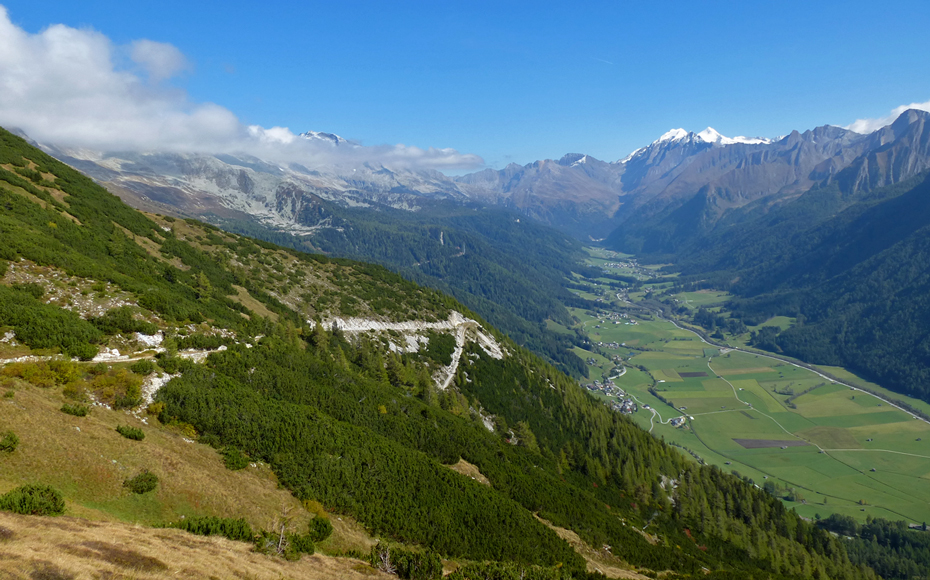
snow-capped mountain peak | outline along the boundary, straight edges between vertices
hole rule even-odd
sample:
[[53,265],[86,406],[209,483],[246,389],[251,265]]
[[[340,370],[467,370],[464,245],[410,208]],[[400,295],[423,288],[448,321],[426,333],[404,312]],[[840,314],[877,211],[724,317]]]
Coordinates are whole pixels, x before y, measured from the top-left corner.
[[738,136],[731,138],[724,136],[710,126],[698,133],[690,132],[682,128],[672,129],[662,135],[648,146],[637,149],[624,158],[617,161],[616,164],[624,164],[647,151],[655,150],[675,144],[709,144],[715,147],[719,147],[737,144],[768,144],[777,140],[755,137]]
[[343,144],[347,144],[349,141],[335,134],[315,131],[308,131],[300,134],[300,137],[313,141],[322,141],[330,143],[337,146]]
[[713,143],[728,144],[734,141],[725,137],[711,127],[707,127],[706,129],[696,134],[696,138],[708,143]]
[[668,141],[677,141],[685,139],[688,137],[690,133],[681,128],[672,129],[665,133],[661,137],[653,143],[660,143]]
[[783,137],[779,137],[775,139],[771,139],[759,137],[752,137],[738,136],[731,139],[732,143],[755,144],[767,144],[781,139]]

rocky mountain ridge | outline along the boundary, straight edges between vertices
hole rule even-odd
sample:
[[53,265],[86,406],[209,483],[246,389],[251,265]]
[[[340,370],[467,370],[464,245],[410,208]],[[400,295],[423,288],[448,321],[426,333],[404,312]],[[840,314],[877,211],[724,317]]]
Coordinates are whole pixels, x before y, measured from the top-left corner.
[[[638,225],[667,219],[682,207],[691,228],[714,223],[725,212],[767,197],[772,203],[792,198],[814,186],[840,179],[842,187],[851,191],[874,188],[902,181],[928,166],[926,111],[908,110],[893,123],[867,135],[828,125],[774,139],[723,136],[710,127],[698,133],[675,128],[617,162],[605,162],[580,152],[561,157],[452,177],[433,170],[396,169],[367,163],[346,167],[271,163],[248,155],[108,152],[67,149],[45,144],[45,151],[88,174],[137,207],[195,216],[215,215],[255,221],[276,230],[308,235],[321,228],[335,227],[320,210],[321,201],[362,208],[391,208],[417,212],[437,200],[507,208],[559,229],[581,240],[601,239],[623,226],[639,238]],[[352,147],[354,143],[332,133],[307,131],[300,137],[341,147]],[[641,250],[637,241],[627,240],[628,250]]]

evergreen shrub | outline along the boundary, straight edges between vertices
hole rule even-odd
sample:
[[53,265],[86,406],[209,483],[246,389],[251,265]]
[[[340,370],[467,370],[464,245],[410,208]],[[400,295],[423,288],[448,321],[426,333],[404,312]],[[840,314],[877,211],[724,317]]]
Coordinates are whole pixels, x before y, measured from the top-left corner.
[[16,488],[0,497],[0,510],[9,511],[20,514],[29,515],[59,515],[64,512],[65,504],[60,492],[48,486],[31,484]]
[[158,477],[147,470],[144,470],[132,478],[127,479],[123,482],[123,486],[127,488],[132,492],[138,494],[143,494],[152,491],[157,487],[158,481]]
[[139,441],[143,440],[145,436],[144,432],[141,429],[128,426],[119,425],[115,430],[124,437],[128,439]]

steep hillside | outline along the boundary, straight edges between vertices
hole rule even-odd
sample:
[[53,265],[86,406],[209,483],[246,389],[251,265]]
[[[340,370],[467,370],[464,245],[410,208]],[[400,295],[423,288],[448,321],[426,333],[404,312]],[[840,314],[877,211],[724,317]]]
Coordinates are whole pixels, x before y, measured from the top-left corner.
[[179,530],[168,529],[152,530],[120,522],[97,522],[71,517],[58,518],[16,515],[0,512],[0,549],[2,553],[2,571],[5,579],[35,579],[134,578],[140,580],[161,580],[167,578],[201,578],[244,577],[260,580],[277,580],[283,577],[307,580],[325,580],[393,578],[357,560],[314,555],[295,562],[274,559],[252,552],[249,544],[218,537],[198,537]]
[[[250,157],[225,155],[108,153],[45,147],[47,152],[87,173],[135,208],[203,220],[232,231],[300,250],[379,263],[419,283],[452,295],[519,342],[575,376],[584,376],[584,364],[571,350],[571,339],[546,330],[547,319],[565,323],[570,318],[564,305],[574,299],[563,283],[580,264],[580,245],[555,230],[497,209],[485,210],[468,201],[453,182],[438,172],[397,171],[365,165],[352,168],[323,167],[312,170],[302,166],[270,163]],[[343,147],[352,146],[337,136],[311,132],[305,136]]]
[[[4,278],[0,288],[0,325],[7,359],[20,359],[2,368],[13,403],[41,388],[73,406],[90,405],[93,421],[114,420],[96,407],[150,413],[148,435],[123,428],[126,445],[164,442],[172,431],[221,450],[228,466],[262,462],[297,499],[354,518],[374,535],[436,551],[461,563],[489,561],[534,568],[537,577],[588,578],[585,559],[543,519],[645,572],[671,571],[683,577],[797,578],[872,577],[871,571],[852,567],[837,540],[802,519],[753,484],[693,462],[583,392],[573,380],[498,333],[452,298],[417,286],[380,267],[299,253],[223,232],[202,224],[137,213],[85,177],[5,132],[0,133],[0,257]],[[0,455],[2,474],[31,461],[19,454],[39,449],[40,431],[27,428],[30,412],[13,405],[21,430]],[[164,462],[150,468],[164,490],[183,488],[187,472]],[[83,480],[62,490],[69,505],[87,503]],[[490,486],[448,468],[464,459],[488,479]],[[478,563],[461,568],[459,578],[486,577]],[[145,497],[153,514],[166,513],[158,495]]]

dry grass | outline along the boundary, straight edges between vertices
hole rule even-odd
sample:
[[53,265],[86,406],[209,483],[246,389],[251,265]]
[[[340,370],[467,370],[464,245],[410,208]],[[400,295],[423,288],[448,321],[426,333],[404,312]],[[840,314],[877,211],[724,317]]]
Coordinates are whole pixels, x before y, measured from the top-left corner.
[[372,538],[365,528],[350,516],[344,515],[329,514],[328,516],[333,527],[333,532],[331,536],[319,544],[318,548],[323,552],[331,554],[342,554],[352,550],[356,550],[365,554],[369,553],[372,547],[377,543],[376,539]]
[[175,529],[151,529],[122,523],[90,521],[67,517],[55,518],[16,515],[0,512],[0,530],[9,530],[9,538],[0,537],[0,580],[109,580],[126,579],[143,580],[239,578],[253,580],[305,579],[310,580],[388,578],[361,561],[317,555],[303,557],[300,561],[291,562],[251,552],[251,544],[229,541],[224,538],[195,536]]
[[576,533],[570,530],[556,526],[548,521],[536,516],[536,519],[555,531],[558,536],[570,544],[576,552],[586,560],[588,572],[599,572],[610,578],[616,578],[636,580],[648,580],[649,577],[642,575],[631,569],[628,564],[615,557],[606,549],[596,550],[583,541]]
[[234,296],[229,296],[230,299],[241,304],[253,312],[259,315],[277,321],[278,315],[267,308],[264,304],[253,298],[245,288],[236,285],[232,285],[233,289],[238,293]]
[[484,476],[476,466],[460,458],[460,459],[456,464],[447,466],[454,471],[486,485],[490,486],[491,484],[489,480]]
[[[278,488],[276,478],[267,466],[260,465],[237,471],[226,470],[219,454],[211,447],[191,442],[161,426],[151,417],[146,422],[126,412],[94,407],[88,417],[78,418],[59,411],[64,399],[58,389],[41,389],[20,382],[13,398],[0,398],[0,428],[14,430],[21,440],[17,450],[0,458],[0,493],[27,483],[44,483],[61,490],[66,500],[69,514],[99,520],[120,520],[151,524],[174,520],[183,515],[212,515],[224,517],[244,517],[255,527],[265,528],[284,510],[290,510],[295,528],[302,528],[311,516],[288,491]],[[123,480],[147,468],[159,476],[159,487],[153,492],[141,495],[131,494],[122,486]],[[114,428],[121,424],[141,428],[146,436],[144,441],[131,441],[120,436]]]

